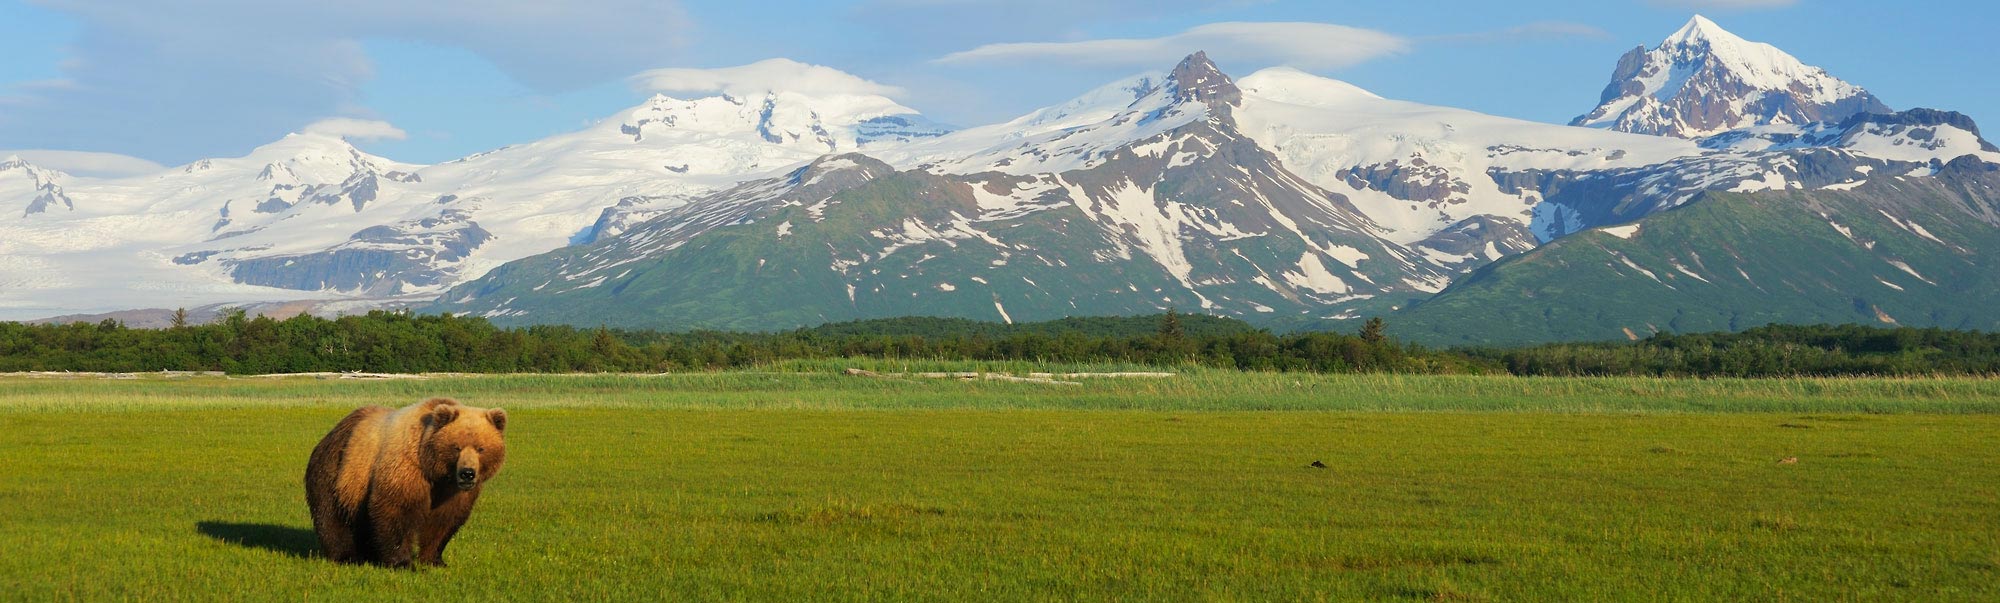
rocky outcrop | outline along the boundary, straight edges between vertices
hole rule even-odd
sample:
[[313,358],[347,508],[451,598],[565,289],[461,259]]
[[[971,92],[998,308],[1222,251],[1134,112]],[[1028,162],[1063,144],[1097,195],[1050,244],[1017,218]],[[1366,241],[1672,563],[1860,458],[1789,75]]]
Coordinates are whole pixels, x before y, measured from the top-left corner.
[[25,180],[24,184],[33,194],[22,215],[23,217],[45,213],[56,208],[75,210],[75,203],[64,190],[60,183],[66,176],[63,172],[42,168],[17,157],[10,157],[0,162],[0,178],[20,178]]
[[[389,225],[371,227],[355,233],[344,243],[327,250],[305,254],[254,257],[221,260],[238,283],[302,290],[333,290],[374,295],[398,295],[448,284],[457,272],[458,262],[494,237],[461,210],[446,209],[436,217]],[[192,254],[175,259],[177,263],[192,264],[209,260],[207,255]]]
[[1199,51],[1187,57],[1174,68],[1170,75],[1170,83],[1175,100],[1181,102],[1200,102],[1218,110],[1224,106],[1239,106],[1242,101],[1242,93],[1232,80],[1213,63],[1204,52]]
[[1400,161],[1351,168],[1341,173],[1341,177],[1356,189],[1371,189],[1383,192],[1395,198],[1420,203],[1426,203],[1434,207],[1443,204],[1465,202],[1465,196],[1471,193],[1469,184],[1456,179],[1449,170],[1430,164],[1421,157],[1411,157],[1407,163]]
[[1539,243],[1533,233],[1517,221],[1481,215],[1459,221],[1412,245],[1413,249],[1423,253],[1431,263],[1455,272],[1465,272],[1505,257],[1534,249]]

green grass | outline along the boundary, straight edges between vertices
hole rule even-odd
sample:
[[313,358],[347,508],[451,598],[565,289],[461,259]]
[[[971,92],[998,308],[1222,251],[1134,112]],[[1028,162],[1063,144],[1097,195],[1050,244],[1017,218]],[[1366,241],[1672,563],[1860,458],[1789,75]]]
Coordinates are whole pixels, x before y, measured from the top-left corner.
[[[834,600],[1995,600],[2000,579],[2000,386],[1976,379],[1688,381],[1276,375],[1203,371],[1163,381],[1093,381],[1082,387],[873,379],[779,372],[651,376],[527,376],[376,382],[298,379],[0,380],[0,599]],[[402,404],[436,392],[510,409],[509,462],[448,554],[452,567],[414,572],[334,565],[317,558],[299,484],[308,450],[344,412],[363,403]]]
[[886,372],[993,371],[1018,374],[1034,371],[1159,371],[1154,367],[850,360],[788,362],[757,371],[691,373],[664,375],[509,375],[373,381],[302,378],[166,378],[150,375],[124,380],[0,377],[0,414],[24,412],[107,412],[140,410],[298,406],[353,407],[364,404],[399,405],[423,397],[448,394],[478,405],[514,408],[749,409],[849,410],[949,409],[1393,411],[1648,412],[1814,412],[1968,414],[2000,414],[2000,380],[1956,377],[1873,379],[1829,378],[1743,379],[1571,378],[1492,376],[1355,375],[1244,372],[1193,368],[1168,369],[1180,374],[1171,379],[1081,379],[1078,387],[936,379],[880,379],[839,375],[841,368],[854,367]]

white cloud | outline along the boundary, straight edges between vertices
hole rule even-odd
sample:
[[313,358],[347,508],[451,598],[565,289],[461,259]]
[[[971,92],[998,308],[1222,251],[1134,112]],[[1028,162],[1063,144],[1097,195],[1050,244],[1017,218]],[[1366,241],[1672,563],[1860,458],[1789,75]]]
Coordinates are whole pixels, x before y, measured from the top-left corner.
[[782,90],[813,95],[851,94],[896,97],[905,93],[902,89],[868,80],[830,67],[808,64],[782,58],[774,58],[746,65],[715,69],[667,68],[645,71],[630,78],[633,85],[641,90],[663,92],[722,93],[734,96],[750,96],[773,90]]
[[861,0],[850,9],[856,20],[900,39],[924,41],[927,48],[932,41],[955,49],[992,41],[1060,37],[1088,24],[1158,20],[1165,15],[1196,18],[1263,3],[1269,0]]
[[17,156],[32,164],[79,176],[112,178],[147,174],[165,170],[165,166],[140,158],[112,153],[57,150],[29,149],[25,150],[0,150],[0,157]]
[[1798,4],[1798,0],[1648,0],[1651,5],[1676,8],[1685,8],[1701,10],[1749,10],[1783,8]]
[[676,0],[351,0],[331,2],[248,0],[39,0],[48,9],[75,19],[77,30],[54,85],[0,87],[0,140],[27,147],[58,147],[82,144],[174,162],[233,153],[262,144],[317,117],[344,112],[360,100],[359,88],[374,76],[374,65],[363,49],[364,40],[389,40],[467,51],[488,61],[519,82],[541,92],[563,91],[612,80],[675,59],[686,39],[687,19]]
[[406,132],[385,121],[340,117],[322,119],[312,123],[301,129],[301,133],[337,137],[353,141],[388,140],[402,140],[408,137]]
[[1096,66],[1156,66],[1170,64],[1199,49],[1227,60],[1284,64],[1305,69],[1335,69],[1406,51],[1411,43],[1398,36],[1378,31],[1331,24],[1300,22],[1225,22],[1198,26],[1177,34],[1156,38],[991,44],[937,58],[937,63],[1027,62],[1073,64]]
[[1612,37],[1607,31],[1597,27],[1578,23],[1558,21],[1539,21],[1501,30],[1464,34],[1444,35],[1424,38],[1429,41],[1483,43],[1524,42],[1564,39],[1607,39]]

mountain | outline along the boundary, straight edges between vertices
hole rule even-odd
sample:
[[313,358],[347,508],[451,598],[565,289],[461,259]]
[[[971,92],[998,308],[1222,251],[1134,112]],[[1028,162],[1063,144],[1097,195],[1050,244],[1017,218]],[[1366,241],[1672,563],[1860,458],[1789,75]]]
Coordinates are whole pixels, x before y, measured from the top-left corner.
[[691,202],[591,245],[564,249],[507,266],[446,293],[439,309],[484,315],[505,322],[587,322],[679,328],[772,329],[866,318],[924,314],[1015,320],[1041,320],[1081,314],[1140,314],[1176,307],[1228,315],[1310,314],[1387,294],[1419,294],[1443,286],[1448,275],[1392,241],[1344,197],[1305,182],[1235,126],[1244,92],[1199,52],[1156,81],[1128,89],[1134,97],[1120,111],[1074,111],[1099,120],[996,143],[977,131],[943,137],[914,152],[992,143],[953,162],[902,170],[860,154],[827,156],[782,178],[753,182]]
[[[1610,333],[1860,316],[1822,308],[1831,288],[1769,286],[1784,271],[1813,273],[1866,263],[1801,234],[1824,222],[1795,208],[1821,208],[1852,230],[1915,224],[1979,257],[1985,242],[1960,213],[1979,215],[1979,169],[2000,159],[1967,116],[1924,108],[1892,113],[1864,92],[1699,18],[1655,49],[1626,55],[1608,97],[1621,117],[1575,128],[1383,98],[1351,84],[1281,67],[1233,78],[1199,51],[1165,71],[1138,74],[1000,124],[958,129],[938,125],[887,97],[827,89],[736,89],[692,100],[658,95],[585,129],[436,165],[410,165],[367,154],[336,137],[298,133],[235,158],[204,160],[145,177],[79,178],[9,159],[0,168],[0,319],[230,304],[322,312],[410,306],[483,315],[502,322],[764,330],[910,314],[1011,321],[1179,310],[1232,317],[1272,328],[1352,329],[1354,319],[1383,315],[1426,342],[1601,338]],[[1688,270],[1714,284],[1740,264],[1761,289],[1655,289]],[[1947,324],[1948,313],[1927,301],[1879,303],[1869,302],[1903,323]],[[1961,270],[1947,256],[1898,250],[1893,258],[1926,277]],[[1676,234],[1694,248],[1652,235],[1604,239],[1618,229]],[[1646,271],[1590,255],[1595,240]],[[1622,125],[1624,117],[1686,129],[1659,133]],[[1725,240],[1743,259],[1703,244]],[[1868,282],[1825,278],[1839,288]]]
[[1635,48],[1620,59],[1598,107],[1574,120],[1571,125],[1608,129],[1626,132],[1695,139],[1752,126],[1842,121],[1860,113],[1886,113],[1890,109],[1866,90],[1831,76],[1770,45],[1748,41],[1725,30],[1707,18],[1698,15],[1653,49]]
[[[202,160],[153,175],[119,179],[57,178],[28,204],[26,213],[0,214],[0,283],[14,286],[0,287],[0,314],[25,317],[62,312],[91,312],[227,301],[237,303],[331,298],[338,295],[330,291],[281,289],[261,285],[246,268],[221,263],[258,252],[328,238],[327,230],[341,228],[344,216],[355,232],[381,223],[372,215],[354,216],[374,207],[382,195],[416,180],[411,166],[360,152],[336,137],[295,135],[256,149],[241,158]],[[217,256],[217,262],[204,264],[193,259]],[[14,170],[0,171],[0,181],[8,180]],[[44,203],[53,196],[61,203]]]
[[1895,114],[1857,114],[1841,124],[1752,128],[1706,142],[1531,123],[1380,98],[1350,85],[1286,69],[1264,70],[1235,82],[1199,52],[1167,72],[1136,76],[996,127],[975,128],[883,151],[884,161],[864,154],[827,156],[786,176],[742,185],[627,225],[619,235],[510,264],[449,291],[436,309],[481,315],[509,323],[554,322],[673,328],[774,329],[837,321],[921,314],[1003,320],[1039,320],[1086,314],[1142,314],[1176,307],[1277,325],[1331,324],[1401,308],[1429,297],[1461,274],[1567,235],[1690,207],[1711,191],[1758,192],[1854,186],[1869,174],[1911,174],[1943,155],[1989,149],[1963,115],[1924,110]]
[[1593,229],[1482,268],[1434,297],[1388,318],[1393,335],[1439,345],[1507,345],[1537,342],[1639,338],[1655,332],[1735,331],[1772,323],[1854,323],[1989,330],[2000,329],[2000,275],[1989,258],[2000,245],[2000,165],[1969,156],[1907,173],[1856,174],[1851,182],[1820,187],[1748,194],[1713,192],[1684,207],[1623,225]]
[[13,159],[0,165],[0,204],[15,209],[0,218],[0,283],[23,285],[0,289],[0,317],[20,318],[138,308],[297,300],[364,301],[355,308],[434,298],[443,289],[501,264],[607,234],[631,219],[740,182],[778,174],[829,153],[903,144],[949,131],[884,97],[859,94],[773,92],[683,100],[661,95],[584,130],[430,166],[405,164],[363,153],[338,137],[295,133],[240,157],[202,160],[158,174],[120,179],[69,178]]

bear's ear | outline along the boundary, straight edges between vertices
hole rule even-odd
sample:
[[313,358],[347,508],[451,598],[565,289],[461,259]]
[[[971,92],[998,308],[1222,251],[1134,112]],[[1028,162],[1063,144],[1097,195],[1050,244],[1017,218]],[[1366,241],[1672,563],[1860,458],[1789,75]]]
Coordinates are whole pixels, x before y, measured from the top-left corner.
[[424,418],[425,425],[434,430],[450,423],[457,418],[460,408],[456,405],[437,405]]
[[489,421],[494,427],[496,431],[504,432],[506,425],[507,417],[506,410],[499,408],[494,408],[487,411],[487,417]]

